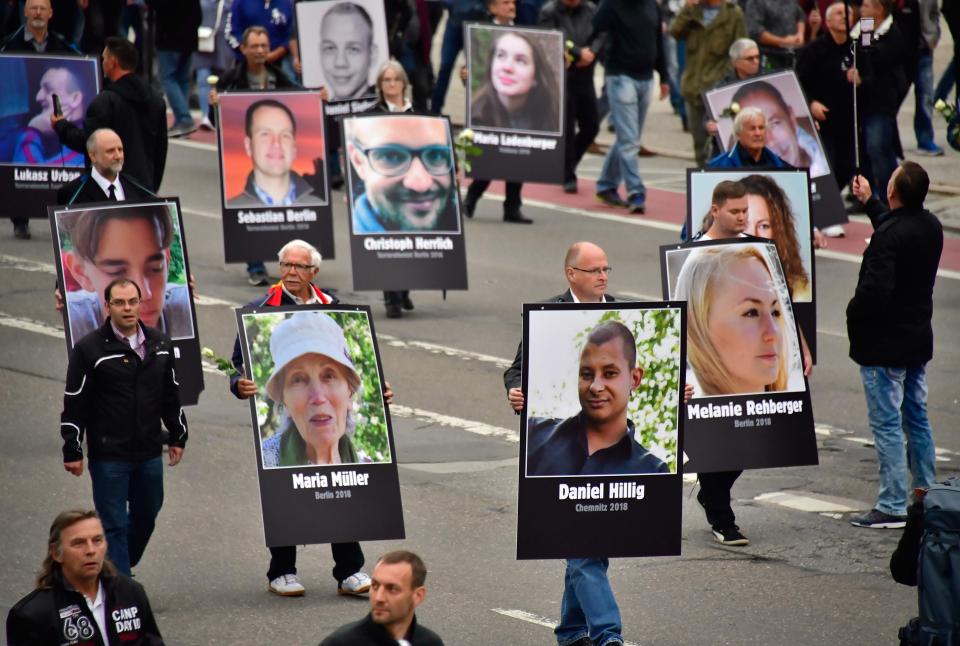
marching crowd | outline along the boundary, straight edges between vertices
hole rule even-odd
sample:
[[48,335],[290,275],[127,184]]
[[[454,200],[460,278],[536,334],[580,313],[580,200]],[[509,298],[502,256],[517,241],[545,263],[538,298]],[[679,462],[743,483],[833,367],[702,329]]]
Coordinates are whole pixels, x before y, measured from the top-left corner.
[[[377,110],[442,113],[467,21],[538,26],[561,30],[566,41],[563,191],[578,192],[577,166],[594,143],[604,116],[615,135],[596,184],[596,200],[639,216],[646,212],[646,192],[638,162],[645,115],[654,95],[669,100],[691,142],[697,168],[829,168],[840,187],[848,189],[849,211],[866,213],[875,228],[847,314],[850,356],[860,366],[880,466],[880,492],[874,509],[850,520],[856,527],[897,528],[907,525],[908,484],[925,489],[935,483],[932,429],[927,421],[925,366],[933,355],[932,292],[944,236],[940,223],[922,207],[931,181],[921,165],[903,160],[908,134],[899,131],[896,117],[912,85],[916,99],[914,134],[918,154],[944,155],[934,136],[934,99],[947,99],[956,78],[953,62],[935,86],[931,58],[941,36],[938,0],[740,0],[449,0],[384,0],[391,60],[376,77]],[[35,137],[56,140],[57,155],[86,154],[90,171],[60,190],[59,203],[142,200],[156,195],[163,179],[169,138],[217,128],[214,107],[221,91],[299,88],[303,68],[293,0],[9,0],[0,6],[1,51],[99,56],[107,84],[80,116],[70,113],[71,77],[51,78],[65,111],[45,101]],[[172,468],[183,456],[188,435],[173,367],[170,336],[142,322],[143,289],[130,277],[117,277],[102,286],[108,317],[77,342],[70,358],[61,423],[64,469],[79,477],[84,471],[83,435],[96,511],[63,511],[53,522],[36,589],[12,609],[7,624],[8,644],[55,644],[62,634],[74,643],[163,643],[142,585],[129,578],[147,545],[163,501],[161,436]],[[323,644],[439,644],[439,637],[416,622],[415,610],[425,597],[426,567],[417,555],[402,550],[382,555],[367,576],[360,544],[332,544],[338,593],[370,596],[370,614],[330,635]],[[623,644],[619,610],[606,576],[607,559],[568,559],[557,639],[560,646]],[[771,93],[736,113],[730,150],[719,145],[717,124],[702,99],[705,91],[778,70],[796,70],[827,158],[796,129],[789,107]],[[279,250],[280,281],[254,302],[261,306],[337,303],[336,298],[313,285],[321,259],[313,245],[294,239]],[[563,260],[567,289],[553,302],[607,302],[608,257],[601,247],[578,241]],[[750,542],[735,522],[730,493],[740,471],[700,474],[699,501],[718,543],[738,547]],[[764,234],[746,229],[747,188],[738,183],[715,190],[707,223],[689,236],[703,241]],[[294,546],[272,547],[267,589],[282,596],[302,595]],[[502,216],[506,223],[531,224],[521,210],[522,183],[508,181]],[[523,410],[519,360],[503,377],[510,407]],[[327,138],[330,186],[343,187],[336,137]],[[960,43],[960,1],[944,0],[942,11],[956,43]],[[408,292],[384,292],[388,317],[413,308]],[[248,259],[250,285],[270,284],[263,258]],[[462,203],[470,218],[487,184],[474,180]],[[254,382],[237,375],[230,391],[242,400],[256,393]],[[434,34],[445,23],[437,71],[431,67]],[[16,237],[30,238],[28,219],[11,213]],[[860,37],[861,18],[874,19],[869,47]],[[337,360],[331,370],[357,378],[354,369]],[[855,117],[861,127],[862,157],[856,156]],[[232,363],[244,374],[239,340]],[[597,65],[602,66],[603,91],[596,96]],[[805,375],[813,364],[803,339]],[[843,235],[842,228],[831,227],[824,235]],[[790,288],[804,289],[803,275]],[[162,94],[153,86],[155,68]]]

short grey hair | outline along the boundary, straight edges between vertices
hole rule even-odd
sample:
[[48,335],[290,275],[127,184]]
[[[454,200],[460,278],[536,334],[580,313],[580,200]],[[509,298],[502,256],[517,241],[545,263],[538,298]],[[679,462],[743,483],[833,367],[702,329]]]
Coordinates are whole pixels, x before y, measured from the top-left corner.
[[833,11],[840,10],[845,10],[845,6],[843,2],[835,2],[829,5],[824,13],[824,20],[829,20],[831,15]]
[[766,120],[765,116],[762,110],[754,106],[748,106],[742,108],[736,115],[733,122],[733,129],[734,135],[739,136],[741,133],[745,123],[756,118],[760,118],[765,124]]
[[93,131],[86,140],[86,149],[88,154],[95,150],[97,138],[100,133],[108,132],[118,136],[114,130],[110,128],[105,127],[103,128],[99,128]]
[[294,239],[285,244],[278,252],[278,260],[282,261],[285,254],[292,249],[301,249],[308,252],[311,257],[311,265],[318,268],[322,261],[322,257],[319,251],[311,244],[301,239]]
[[758,45],[753,39],[747,38],[739,38],[730,47],[728,51],[731,61],[735,62],[741,58],[745,51],[752,48],[759,49]]

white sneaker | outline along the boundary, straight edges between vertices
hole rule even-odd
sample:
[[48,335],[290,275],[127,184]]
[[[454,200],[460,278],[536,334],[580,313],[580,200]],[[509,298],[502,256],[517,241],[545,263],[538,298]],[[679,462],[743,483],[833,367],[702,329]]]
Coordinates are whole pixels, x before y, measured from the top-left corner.
[[821,230],[822,234],[827,237],[834,238],[845,237],[845,232],[843,226],[844,225],[836,224],[827,227]]
[[215,127],[207,116],[204,116],[199,125],[200,129],[211,131],[217,130]]
[[302,596],[306,591],[295,574],[286,574],[278,577],[270,582],[268,588],[269,591],[281,596]]
[[350,595],[359,596],[368,592],[371,586],[371,580],[369,576],[362,572],[357,572],[341,582],[338,588],[338,594],[343,595]]

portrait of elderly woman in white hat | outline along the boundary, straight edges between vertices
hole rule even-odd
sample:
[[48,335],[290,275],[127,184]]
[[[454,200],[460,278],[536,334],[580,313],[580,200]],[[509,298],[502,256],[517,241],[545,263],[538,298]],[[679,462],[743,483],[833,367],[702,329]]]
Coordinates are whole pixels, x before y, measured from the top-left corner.
[[354,400],[361,388],[361,381],[349,352],[343,330],[329,315],[318,312],[298,312],[276,325],[270,339],[270,350],[275,364],[266,385],[267,394],[282,411],[276,433],[261,443],[264,468],[306,465],[331,465],[372,461],[369,457],[358,452],[351,441],[355,426],[353,415]]

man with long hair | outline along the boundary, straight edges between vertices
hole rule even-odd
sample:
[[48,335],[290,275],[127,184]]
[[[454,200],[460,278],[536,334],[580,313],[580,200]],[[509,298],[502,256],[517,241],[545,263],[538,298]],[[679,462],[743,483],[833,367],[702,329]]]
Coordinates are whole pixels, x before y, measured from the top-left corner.
[[71,643],[123,644],[132,646],[164,644],[153,616],[149,601],[142,586],[128,577],[118,574],[112,563],[106,559],[106,537],[97,513],[92,510],[70,510],[59,513],[50,527],[47,553],[37,577],[36,588],[12,607],[6,622],[7,643],[11,646],[19,646],[63,643],[65,637]]

